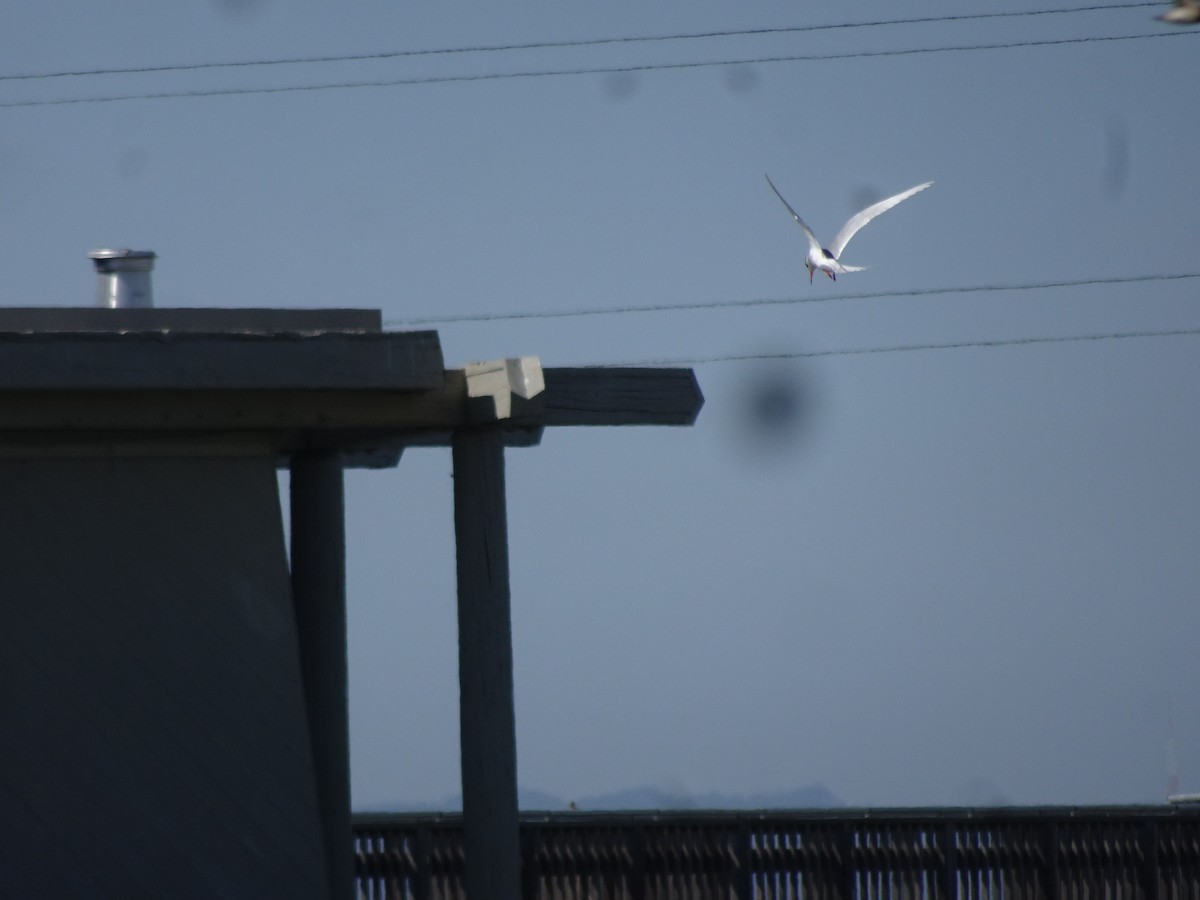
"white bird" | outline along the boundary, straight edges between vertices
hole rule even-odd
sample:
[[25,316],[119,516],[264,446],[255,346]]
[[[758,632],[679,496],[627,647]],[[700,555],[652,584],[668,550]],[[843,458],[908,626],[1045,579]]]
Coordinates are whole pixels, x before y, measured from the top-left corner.
[[1176,0],[1174,8],[1157,17],[1162,21],[1174,24],[1193,24],[1200,23],[1200,0]]
[[811,246],[804,262],[812,281],[815,271],[820,270],[836,281],[837,274],[865,270],[863,266],[852,266],[841,263],[840,258],[845,246],[858,231],[874,218],[915,194],[931,186],[934,182],[927,182],[875,203],[851,217],[840,230],[828,248],[822,247],[809,227],[783,197],[767,175],[768,184],[804,231]]

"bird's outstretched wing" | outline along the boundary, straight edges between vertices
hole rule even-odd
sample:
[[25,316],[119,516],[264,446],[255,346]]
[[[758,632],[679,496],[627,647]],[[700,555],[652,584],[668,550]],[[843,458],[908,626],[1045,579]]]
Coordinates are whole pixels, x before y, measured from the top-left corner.
[[1200,0],[1175,0],[1173,7],[1156,18],[1162,21],[1175,24],[1193,24],[1200,23]]
[[874,218],[915,194],[931,186],[934,182],[927,182],[880,201],[870,206],[851,217],[838,233],[828,248],[835,258],[840,258],[845,247],[853,236],[863,227]]
[[790,205],[783,197],[767,174],[766,178],[770,186],[776,195],[791,214],[794,219],[801,227],[805,233],[812,249],[819,255],[822,249],[811,229],[807,225]]

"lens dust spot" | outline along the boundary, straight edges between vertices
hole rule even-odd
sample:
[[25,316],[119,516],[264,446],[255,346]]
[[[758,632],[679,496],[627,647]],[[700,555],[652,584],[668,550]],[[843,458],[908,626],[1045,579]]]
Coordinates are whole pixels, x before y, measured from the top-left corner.
[[744,65],[725,66],[722,70],[722,78],[726,89],[735,94],[744,95],[751,93],[758,88],[760,81],[758,70],[754,66]]
[[1117,201],[1123,195],[1130,173],[1130,143],[1127,127],[1122,119],[1110,124],[1106,133],[1103,151],[1102,182],[1109,201]]
[[144,148],[134,147],[123,151],[118,158],[116,166],[116,175],[123,180],[135,180],[144,174],[148,167],[148,155]]
[[603,90],[609,99],[615,101],[623,101],[629,99],[637,90],[639,86],[639,79],[636,73],[630,72],[615,72],[605,76],[603,82]]
[[876,189],[868,185],[860,185],[851,192],[850,197],[851,209],[854,212],[864,209],[882,199],[885,195]]
[[756,454],[774,455],[799,449],[810,437],[817,408],[817,392],[810,366],[792,360],[768,360],[753,366],[744,376],[737,395],[739,408],[739,428],[744,448]]
[[259,13],[268,5],[269,0],[213,0],[214,7],[219,14],[231,17],[245,17]]

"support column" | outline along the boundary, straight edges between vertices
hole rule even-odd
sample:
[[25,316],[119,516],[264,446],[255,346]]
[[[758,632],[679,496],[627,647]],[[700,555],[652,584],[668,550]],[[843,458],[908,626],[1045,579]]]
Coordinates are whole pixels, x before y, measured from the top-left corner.
[[504,476],[503,433],[497,429],[457,431],[453,437],[454,504],[457,553],[461,754],[465,847],[467,900],[520,900],[520,863],[510,599]]
[[345,570],[344,489],[342,461],[336,452],[296,455],[290,467],[292,589],[299,643],[302,679],[317,787],[331,898],[354,897],[349,751]]

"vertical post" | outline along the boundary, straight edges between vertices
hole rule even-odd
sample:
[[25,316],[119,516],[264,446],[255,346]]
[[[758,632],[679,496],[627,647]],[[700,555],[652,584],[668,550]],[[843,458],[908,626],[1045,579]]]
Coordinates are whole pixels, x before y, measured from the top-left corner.
[[456,431],[452,440],[454,483],[454,511],[457,553],[460,705],[460,731],[467,897],[471,900],[520,900],[520,862],[510,601],[504,476],[503,435],[499,428]]
[[1062,872],[1060,870],[1060,848],[1061,844],[1058,824],[1055,819],[1050,819],[1042,830],[1042,859],[1044,863],[1040,868],[1042,883],[1041,897],[1047,900],[1057,900],[1069,892],[1064,888]]
[[[753,900],[754,896],[753,874],[751,870],[752,846],[752,834],[748,817],[739,814],[732,836],[734,842],[733,857],[735,866],[733,892],[735,900]],[[800,880],[797,876],[797,887]]]
[[337,453],[327,452],[296,455],[290,466],[292,584],[303,686],[329,881],[330,898],[348,898],[354,895],[349,752],[345,569],[344,489],[342,461]]
[[939,895],[942,900],[954,900],[958,895],[957,851],[958,841],[958,823],[952,820],[944,823],[938,838],[941,844],[940,872],[938,878]]
[[1148,900],[1160,900],[1162,892],[1162,880],[1160,876],[1159,855],[1159,841],[1157,824],[1154,818],[1147,818],[1142,825],[1138,840],[1142,845],[1140,872],[1142,895]]

